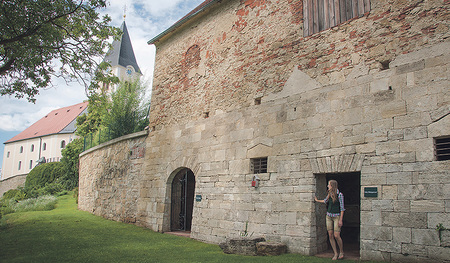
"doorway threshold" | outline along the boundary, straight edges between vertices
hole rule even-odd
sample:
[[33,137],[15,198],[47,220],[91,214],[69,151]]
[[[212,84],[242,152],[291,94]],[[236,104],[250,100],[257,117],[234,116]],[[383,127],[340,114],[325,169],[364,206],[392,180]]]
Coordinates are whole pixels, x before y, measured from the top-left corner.
[[190,238],[191,231],[172,231],[170,232],[165,232],[165,234],[168,234],[178,236]]
[[[353,260],[358,261],[360,260],[360,256],[359,249],[355,246],[357,245],[349,244],[346,246],[344,243],[344,252],[345,256],[344,259],[349,260]],[[321,252],[313,256],[323,258],[329,258],[331,259],[334,255],[334,254],[331,248],[329,250]]]

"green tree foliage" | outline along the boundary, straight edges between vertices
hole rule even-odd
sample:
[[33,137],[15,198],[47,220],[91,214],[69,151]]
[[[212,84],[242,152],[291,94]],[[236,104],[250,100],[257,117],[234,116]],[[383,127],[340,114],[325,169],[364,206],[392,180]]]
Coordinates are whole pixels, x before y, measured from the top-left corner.
[[101,94],[93,93],[89,96],[88,113],[85,113],[77,118],[76,123],[77,130],[76,131],[76,135],[83,137],[89,134],[97,131],[101,127],[104,116],[107,114],[108,99],[106,94],[102,93]]
[[[10,94],[20,98],[25,97],[30,101],[34,102],[35,98],[41,88],[45,88],[51,84],[51,76],[59,76],[64,78],[68,81],[76,79],[83,82],[87,89],[90,78],[93,77],[96,83],[103,71],[96,71],[99,67],[95,59],[102,56],[110,45],[107,41],[111,36],[118,36],[120,30],[107,25],[112,20],[107,16],[100,17],[96,10],[106,6],[106,0],[43,0],[39,1],[9,0],[1,0],[0,5],[0,95]],[[59,66],[55,68],[55,59]]]
[[63,185],[66,190],[71,190],[78,186],[78,171],[79,155],[83,150],[83,138],[77,138],[68,144],[66,148],[62,150],[62,155],[64,157],[60,160],[63,165],[64,169],[64,173],[60,179],[60,183]]
[[145,100],[145,93],[146,87],[139,79],[132,82],[125,81],[120,83],[116,91],[111,96],[111,100],[108,104],[106,114],[103,121],[103,126],[108,128],[112,138],[115,138],[135,132],[143,130],[148,124],[148,115],[149,103]]

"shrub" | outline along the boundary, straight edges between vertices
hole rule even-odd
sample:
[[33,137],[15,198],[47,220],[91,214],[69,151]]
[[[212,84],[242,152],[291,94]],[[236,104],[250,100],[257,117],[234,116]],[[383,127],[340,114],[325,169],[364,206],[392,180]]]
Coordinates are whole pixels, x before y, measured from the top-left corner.
[[9,214],[14,212],[13,206],[18,202],[12,198],[10,199],[2,199],[0,202],[0,214],[3,215]]
[[54,209],[56,207],[57,199],[56,197],[50,195],[47,195],[36,198],[32,198],[21,201],[11,206],[15,212],[38,211],[46,211]]
[[7,223],[5,218],[1,218],[1,213],[0,215],[0,230],[6,229],[7,227]]
[[25,190],[27,193],[32,190],[42,188],[49,184],[53,183],[60,177],[64,174],[64,168],[62,163],[58,162],[54,162],[50,163],[47,163],[37,166],[33,169],[30,172],[27,176],[25,184]]
[[26,198],[26,194],[23,189],[24,188],[18,187],[20,188],[12,189],[11,189],[4,193],[2,197],[2,200],[7,200],[12,199],[16,201],[18,201],[22,200]]
[[77,187],[73,189],[73,197],[74,197],[77,204],[78,204],[78,199],[79,191],[78,187]]
[[39,189],[39,196],[50,195],[56,195],[64,190],[64,188],[62,184],[58,182],[54,182],[52,183],[46,184],[45,187]]

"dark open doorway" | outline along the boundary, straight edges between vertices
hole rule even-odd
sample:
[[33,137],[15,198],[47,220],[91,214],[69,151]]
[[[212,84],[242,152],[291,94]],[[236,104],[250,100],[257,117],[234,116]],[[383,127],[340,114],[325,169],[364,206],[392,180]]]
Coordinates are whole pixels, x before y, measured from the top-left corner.
[[193,172],[189,168],[184,168],[177,173],[172,182],[172,192],[171,203],[171,231],[190,231],[192,223],[192,216],[194,200],[195,184],[195,177]]
[[[344,251],[346,255],[353,255],[359,258],[360,242],[360,195],[361,188],[360,177],[361,177],[359,172],[353,173],[340,173],[322,174],[316,175],[316,192],[318,198],[325,198],[327,186],[329,180],[336,180],[338,183],[338,189],[344,194],[344,204],[346,210],[344,214],[343,226],[340,233],[344,243]],[[331,249],[327,236],[325,221],[326,208],[322,205],[318,205],[316,208],[316,215],[318,239],[317,243],[318,253],[324,252]]]

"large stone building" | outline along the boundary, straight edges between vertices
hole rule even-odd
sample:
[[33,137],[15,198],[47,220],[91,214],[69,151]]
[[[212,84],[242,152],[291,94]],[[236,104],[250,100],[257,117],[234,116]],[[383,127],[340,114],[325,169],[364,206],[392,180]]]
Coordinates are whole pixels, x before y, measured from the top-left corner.
[[294,0],[278,1],[256,0],[207,0],[173,26],[148,42],[157,48],[150,117],[150,130],[112,141],[83,153],[80,158],[80,185],[79,208],[111,219],[134,223],[161,232],[180,230],[189,231],[191,238],[217,244],[231,237],[236,237],[247,228],[248,233],[287,244],[290,252],[313,255],[328,249],[323,206],[313,202],[314,196],[325,197],[326,181],[332,178],[338,180],[346,205],[342,235],[347,249],[357,249],[362,259],[414,262],[450,262],[448,232],[435,231],[438,224],[450,229],[449,161],[448,150],[450,138],[449,39],[449,2],[442,0],[415,0],[393,1],[382,0],[328,1]]

